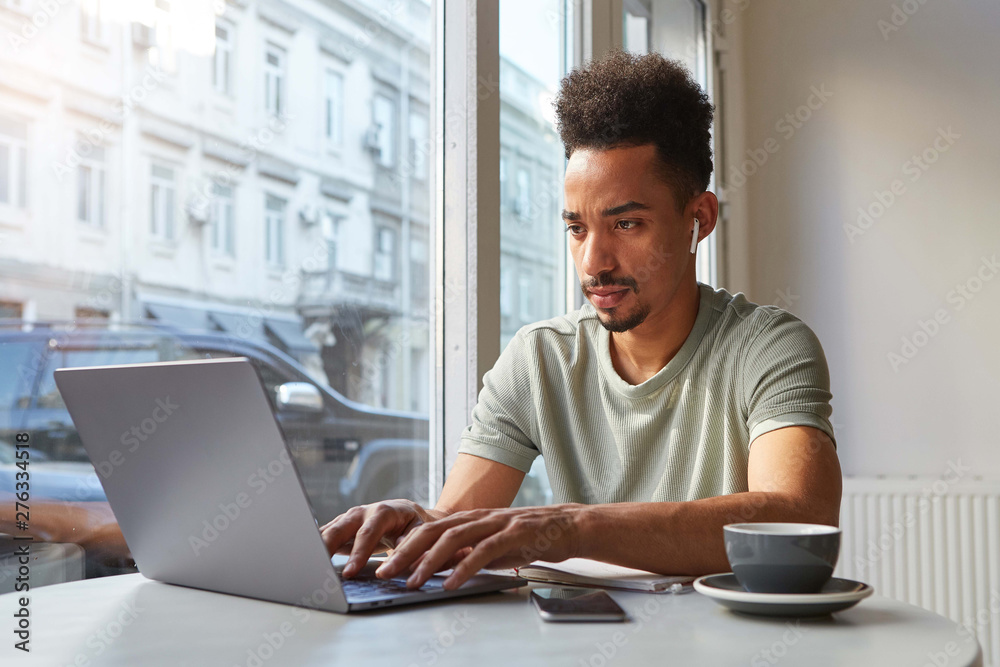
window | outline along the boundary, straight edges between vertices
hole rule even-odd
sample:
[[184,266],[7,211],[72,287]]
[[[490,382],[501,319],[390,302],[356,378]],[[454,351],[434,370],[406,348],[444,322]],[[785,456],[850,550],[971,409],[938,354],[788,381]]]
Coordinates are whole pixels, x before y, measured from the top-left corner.
[[81,38],[85,41],[95,44],[103,44],[105,40],[104,35],[104,25],[101,16],[102,4],[101,0],[81,0],[80,9],[80,18]]
[[382,226],[377,228],[373,273],[375,278],[384,281],[392,281],[395,276],[394,258],[395,256],[395,231],[391,228]]
[[174,45],[174,30],[172,12],[172,0],[154,0],[153,32],[154,32],[153,46],[149,51],[150,64],[167,72],[176,72],[176,55]]
[[265,108],[268,114],[275,116],[281,116],[285,110],[285,71],[286,55],[284,50],[272,44],[267,44],[265,58]]
[[103,227],[105,223],[106,172],[105,163],[105,149],[88,143],[87,139],[81,138],[78,145],[87,146],[86,155],[81,155],[80,162],[77,171],[77,217],[79,221],[97,227]]
[[409,159],[412,176],[420,180],[426,179],[427,172],[428,130],[428,119],[423,113],[411,112],[409,120],[409,140],[410,152]]
[[232,92],[231,70],[233,60],[234,38],[232,25],[226,22],[218,21],[215,27],[215,51],[213,59],[213,88],[219,94],[229,96]]
[[174,231],[176,204],[176,197],[175,174],[172,168],[154,164],[151,171],[150,190],[150,232],[153,237],[168,240],[174,239]]
[[265,215],[265,259],[270,266],[281,267],[284,263],[284,222],[287,200],[268,194],[266,198]]
[[211,226],[212,249],[217,253],[235,257],[234,236],[234,197],[233,188],[229,186],[223,186],[216,183],[213,187]]
[[7,120],[0,118],[0,206],[6,205],[17,208],[27,208],[27,125],[23,123]]
[[[499,4],[500,184],[501,208],[514,214],[500,217],[500,344],[505,347],[521,325],[565,313],[570,307],[567,285],[575,276],[559,220],[546,217],[550,208],[563,209],[562,176],[566,160],[557,131],[551,102],[558,91],[560,80],[578,57],[573,26],[588,22],[584,7],[598,3],[580,3],[569,0],[504,0]],[[544,468],[544,461],[539,456],[525,478],[513,505],[540,505],[552,501]],[[525,233],[529,218],[541,219],[541,224],[534,224],[531,233]],[[538,279],[545,275],[556,277],[552,283]],[[553,187],[541,174],[552,175]]]
[[512,282],[513,272],[510,266],[505,263],[501,266],[500,283],[500,311],[502,317],[510,317],[513,313],[512,293],[513,289]]
[[[408,0],[389,26],[381,24],[371,1],[291,2],[261,0],[0,0],[0,254],[10,270],[0,270],[0,317],[52,322],[51,326],[8,324],[0,350],[0,460],[18,427],[31,426],[32,443],[59,465],[61,483],[49,485],[47,502],[76,502],[59,535],[33,523],[36,541],[77,543],[102,513],[103,490],[53,382],[41,370],[61,366],[232,356],[250,356],[272,400],[276,384],[289,380],[314,382],[326,405],[316,420],[285,413],[281,426],[315,515],[323,523],[359,504],[387,498],[427,499],[432,374],[437,353],[430,332],[438,223],[433,182],[438,142],[425,149],[426,179],[401,177],[376,163],[375,152],[399,175],[438,118],[443,68],[443,31],[436,30],[442,1]],[[123,544],[111,529],[82,544],[88,577],[136,571]],[[398,446],[360,462],[358,454],[389,434]],[[61,518],[59,504],[32,519]],[[146,317],[162,326],[122,325]],[[384,130],[378,142],[376,96]],[[395,411],[358,410],[358,404]],[[186,332],[198,331],[196,348]],[[35,349],[21,354],[26,338]]]
[[326,268],[328,275],[337,269],[337,240],[339,228],[343,218],[330,211],[325,211],[321,217],[323,243],[325,244]]
[[517,186],[517,199],[515,209],[518,216],[523,219],[527,219],[531,216],[532,199],[530,175],[528,169],[520,168],[517,172],[516,182]]
[[[680,60],[684,66],[688,68],[696,82],[711,95],[712,88],[709,78],[709,38],[705,3],[700,0],[655,0],[651,2],[638,0],[626,0],[624,4],[623,40],[630,51],[640,54],[656,51],[669,58]],[[720,231],[716,231],[698,245],[696,275],[700,281],[711,284],[717,284],[718,239]],[[724,226],[726,205],[723,192],[718,230]],[[716,174],[721,173],[718,169],[713,172],[708,189],[716,191]],[[711,100],[717,107],[716,118],[721,118],[724,111],[717,100]],[[724,153],[713,143],[713,153],[720,157]]]
[[395,163],[395,106],[392,100],[382,95],[376,95],[374,101],[373,112],[376,131],[377,163],[390,168]]
[[519,290],[518,294],[519,300],[519,318],[524,323],[532,322],[531,293],[532,288],[531,281],[531,276],[525,272],[518,278],[519,286]]
[[324,135],[330,146],[338,146],[342,144],[343,138],[343,78],[339,73],[332,70],[327,70],[325,77],[324,114]]

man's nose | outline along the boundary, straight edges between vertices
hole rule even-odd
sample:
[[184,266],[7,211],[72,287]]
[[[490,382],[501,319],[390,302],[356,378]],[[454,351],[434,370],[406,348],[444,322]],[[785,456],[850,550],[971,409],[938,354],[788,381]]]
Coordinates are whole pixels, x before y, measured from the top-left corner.
[[612,244],[600,234],[590,234],[584,243],[580,269],[588,276],[595,277],[603,273],[611,271],[616,268],[617,264]]

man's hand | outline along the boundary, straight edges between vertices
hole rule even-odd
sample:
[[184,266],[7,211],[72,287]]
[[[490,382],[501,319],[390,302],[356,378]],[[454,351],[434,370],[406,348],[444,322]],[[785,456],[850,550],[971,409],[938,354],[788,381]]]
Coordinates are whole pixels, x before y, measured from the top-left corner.
[[373,554],[386,550],[392,551],[397,542],[417,527],[446,515],[441,511],[425,509],[413,501],[398,499],[357,506],[340,515],[321,528],[321,536],[331,555],[338,553],[351,555],[342,572],[343,577],[349,578],[362,568]]
[[397,543],[393,555],[376,571],[379,578],[390,578],[409,567],[414,569],[407,582],[408,588],[419,588],[436,572],[453,567],[455,571],[444,581],[444,587],[449,590],[457,588],[483,568],[500,569],[524,565],[536,560],[557,562],[576,556],[579,550],[578,518],[585,507],[576,503],[543,507],[484,509],[461,511],[414,527],[403,541]]

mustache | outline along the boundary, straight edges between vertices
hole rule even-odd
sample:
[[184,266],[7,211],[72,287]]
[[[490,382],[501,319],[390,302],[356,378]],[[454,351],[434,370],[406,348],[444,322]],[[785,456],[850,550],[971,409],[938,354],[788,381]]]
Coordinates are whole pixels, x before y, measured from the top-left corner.
[[638,282],[633,278],[627,276],[621,277],[603,277],[599,277],[591,281],[585,283],[581,283],[581,288],[585,295],[593,289],[617,286],[627,287],[637,293],[639,290]]

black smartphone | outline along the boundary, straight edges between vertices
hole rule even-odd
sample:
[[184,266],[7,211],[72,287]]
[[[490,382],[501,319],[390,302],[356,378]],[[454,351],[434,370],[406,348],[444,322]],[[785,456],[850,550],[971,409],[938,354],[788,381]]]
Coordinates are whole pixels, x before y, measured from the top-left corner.
[[576,621],[625,621],[627,617],[623,609],[603,590],[572,588],[533,588],[530,597],[542,619],[551,622]]

